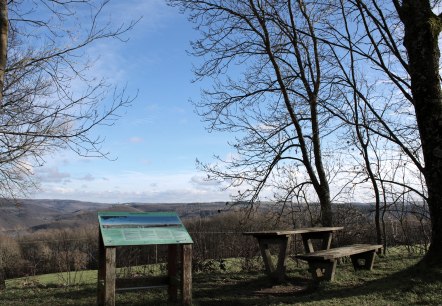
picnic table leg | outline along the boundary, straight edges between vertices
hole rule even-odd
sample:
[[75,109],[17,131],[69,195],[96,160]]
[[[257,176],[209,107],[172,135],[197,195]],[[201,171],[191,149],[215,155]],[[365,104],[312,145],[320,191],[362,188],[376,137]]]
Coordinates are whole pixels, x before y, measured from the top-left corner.
[[306,253],[313,253],[314,251],[313,245],[311,241],[310,236],[307,234],[301,234],[302,238],[304,247]]
[[[285,278],[286,261],[287,255],[289,248],[290,236],[284,236],[270,239],[260,239],[258,241],[265,266],[266,272],[270,277],[278,281],[282,282]],[[271,256],[271,253],[269,247],[272,243],[278,245],[279,249],[277,264],[276,268]]]
[[314,280],[317,281],[327,280],[328,281],[333,281],[335,276],[336,267],[337,263],[335,259],[331,261],[309,261],[309,269],[312,274]]
[[327,233],[323,233],[322,244],[322,250],[326,250],[330,249],[331,245],[332,237],[332,232],[325,232]]
[[329,232],[317,232],[305,233],[301,234],[306,254],[307,253],[311,253],[315,252],[311,239],[316,239],[321,240],[321,250],[326,250],[330,248],[333,235],[331,231]]
[[266,273],[270,276],[272,276],[275,270],[275,268],[271,257],[271,253],[269,248],[269,244],[273,243],[273,240],[269,242],[269,239],[258,239],[258,243],[260,248],[263,259],[264,265],[265,265]]
[[[350,256],[353,264],[354,269],[357,270],[363,269],[366,270],[371,270],[373,269],[375,254],[375,250],[371,251],[358,254],[352,255]],[[361,259],[363,262],[362,264],[360,261]]]
[[286,264],[287,254],[289,250],[289,248],[291,237],[289,236],[279,240],[279,250],[277,268],[277,275],[278,281],[282,282],[285,278]]

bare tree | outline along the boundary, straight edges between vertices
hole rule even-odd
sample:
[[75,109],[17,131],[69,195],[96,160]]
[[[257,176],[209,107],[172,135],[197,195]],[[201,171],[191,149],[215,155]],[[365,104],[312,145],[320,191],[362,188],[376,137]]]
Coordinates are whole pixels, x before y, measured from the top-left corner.
[[[191,20],[202,33],[202,38],[193,43],[193,53],[197,56],[204,57],[205,61],[196,71],[197,78],[212,77],[215,81],[214,89],[206,91],[202,102],[196,104],[201,116],[209,123],[209,129],[238,132],[240,136],[233,145],[237,155],[229,160],[218,158],[219,163],[215,165],[199,164],[209,173],[209,177],[229,182],[229,186],[242,187],[235,200],[255,203],[269,186],[274,187],[280,173],[287,171],[297,171],[299,180],[286,194],[286,201],[301,197],[310,185],[314,192],[314,199],[321,204],[321,224],[328,226],[332,224],[331,198],[329,183],[330,178],[324,165],[323,140],[335,127],[328,113],[324,111],[320,101],[326,100],[327,91],[323,76],[328,67],[323,59],[326,55],[315,31],[315,23],[326,15],[329,8],[327,4],[308,3],[303,1],[218,1],[171,1],[171,3],[189,11]],[[234,74],[242,74],[241,78],[233,78]],[[229,69],[233,72],[228,76],[224,73]]]
[[[334,46],[338,46],[342,52],[346,52],[358,58],[359,67],[372,67],[370,73],[378,76],[378,93],[386,90],[391,92],[396,103],[392,105],[382,104],[382,98],[364,101],[377,120],[378,127],[374,131],[398,147],[407,158],[406,163],[410,161],[425,178],[424,190],[412,187],[418,182],[405,185],[400,181],[387,182],[401,186],[421,197],[428,204],[432,225],[432,242],[425,260],[429,264],[441,264],[438,260],[442,254],[442,195],[439,187],[442,179],[442,166],[440,150],[442,141],[441,135],[442,95],[439,70],[440,56],[438,37],[442,28],[442,16],[435,14],[439,1],[425,0],[420,1],[410,0],[376,0],[372,1],[352,0],[339,2],[341,10],[340,18],[349,17],[345,20],[355,20],[352,34],[342,37],[342,27],[331,25],[331,35],[326,38]],[[383,109],[398,115],[402,120],[392,118],[382,114]]]
[[9,237],[0,237],[0,290],[4,289],[6,288],[5,283],[5,275],[12,271],[17,270],[23,266],[23,261],[21,252],[18,243],[13,239]]
[[[51,0],[29,1],[1,0],[0,7],[0,196],[5,197],[24,193],[35,185],[32,179],[33,169],[44,164],[44,156],[53,151],[65,148],[69,148],[81,155],[106,157],[101,147],[102,139],[93,137],[90,133],[91,129],[98,125],[110,125],[117,117],[117,111],[130,103],[132,99],[126,96],[124,88],[119,90],[112,88],[105,80],[93,78],[88,70],[93,63],[85,58],[85,49],[97,41],[105,39],[119,39],[134,26],[134,22],[116,27],[101,18],[105,7],[109,1],[91,0],[74,1],[68,0]],[[0,267],[0,283],[4,284],[3,267]],[[110,103],[105,101],[110,93]]]
[[[238,157],[225,161],[224,167],[206,165],[205,169],[215,177],[230,180],[232,186],[250,185],[239,197],[249,196],[253,201],[274,177],[278,169],[283,169],[287,164],[296,165],[303,169],[307,179],[294,186],[293,194],[309,185],[313,186],[323,210],[322,224],[331,224],[324,217],[328,212],[330,197],[329,178],[325,170],[323,146],[327,135],[340,127],[337,119],[354,130],[364,161],[367,176],[375,190],[378,206],[386,188],[396,188],[428,203],[432,225],[432,242],[425,261],[437,265],[442,252],[442,153],[442,119],[442,95],[439,70],[440,58],[438,39],[442,26],[442,16],[435,13],[440,1],[426,0],[404,0],[262,1],[187,1],[173,0],[171,4],[176,4],[190,13],[190,18],[202,32],[202,38],[194,43],[194,55],[205,57],[205,62],[196,72],[198,77],[211,76],[218,82],[214,89],[206,92],[206,99],[198,105],[204,118],[209,121],[213,129],[242,132],[241,136],[234,145]],[[382,138],[390,149],[398,155],[391,160],[403,160],[403,165],[396,168],[398,172],[422,174],[426,183],[422,187],[417,180],[406,180],[371,169],[380,155],[371,154],[370,139],[373,135]],[[242,73],[243,78],[235,80],[232,75]],[[233,68],[230,78],[223,73]],[[361,82],[359,75],[366,76],[366,82]],[[378,209],[376,225],[380,229]],[[336,89],[344,95],[336,96]],[[367,91],[373,86],[374,93]]]
[[32,179],[33,169],[44,164],[44,156],[53,151],[63,148],[69,148],[81,155],[105,157],[107,153],[103,151],[101,145],[103,139],[92,136],[91,129],[98,125],[110,125],[117,117],[117,111],[130,103],[132,99],[126,96],[124,88],[120,89],[113,88],[106,80],[96,78],[90,71],[94,58],[88,58],[86,48],[101,40],[108,39],[123,40],[123,35],[133,27],[135,22],[115,26],[103,16],[103,12],[109,1],[92,0],[76,1],[63,0],[19,1],[0,1],[0,84],[2,93],[0,111],[0,195],[9,196],[26,191],[33,183]]

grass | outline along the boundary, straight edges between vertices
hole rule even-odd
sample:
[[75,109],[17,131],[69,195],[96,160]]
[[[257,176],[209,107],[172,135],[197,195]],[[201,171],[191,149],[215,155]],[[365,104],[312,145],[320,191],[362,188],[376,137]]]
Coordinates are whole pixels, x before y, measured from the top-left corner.
[[[222,306],[233,305],[343,305],[440,305],[442,301],[442,268],[430,271],[418,263],[421,256],[406,256],[399,252],[395,252],[385,257],[376,258],[374,271],[354,271],[350,262],[338,264],[335,283],[323,282],[318,285],[313,283],[305,265],[298,265],[289,259],[287,282],[280,284],[274,284],[260,271],[245,272],[240,269],[244,262],[240,259],[231,259],[219,264],[215,262],[205,266],[205,271],[193,273],[193,295],[194,305]],[[44,275],[33,278],[24,278],[7,281],[7,289],[0,293],[0,305],[96,305],[96,271],[84,271],[76,285],[64,286],[59,281],[68,277],[55,274]],[[135,291],[116,294],[116,305],[168,305],[166,290]]]

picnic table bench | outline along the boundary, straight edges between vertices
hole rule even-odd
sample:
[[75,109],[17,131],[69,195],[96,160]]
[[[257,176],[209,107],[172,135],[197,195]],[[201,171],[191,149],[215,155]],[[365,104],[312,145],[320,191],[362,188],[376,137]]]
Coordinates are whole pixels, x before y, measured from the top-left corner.
[[310,273],[311,272],[314,279],[319,281],[324,280],[334,281],[337,259],[348,256],[350,256],[354,269],[357,270],[363,269],[372,270],[376,251],[382,249],[383,245],[357,244],[353,245],[317,251],[310,253],[295,255],[296,258],[308,261]]
[[[321,240],[320,249],[330,249],[332,237],[335,231],[342,230],[344,227],[310,227],[308,228],[301,228],[290,230],[273,230],[267,231],[245,232],[242,234],[254,236],[258,241],[267,274],[272,278],[278,281],[282,281],[285,279],[286,261],[287,255],[289,248],[291,237],[296,234],[300,234],[301,235],[304,247],[306,253],[310,253],[315,252],[312,242],[312,240]],[[275,245],[279,246],[278,258],[276,267],[271,258],[270,245]]]

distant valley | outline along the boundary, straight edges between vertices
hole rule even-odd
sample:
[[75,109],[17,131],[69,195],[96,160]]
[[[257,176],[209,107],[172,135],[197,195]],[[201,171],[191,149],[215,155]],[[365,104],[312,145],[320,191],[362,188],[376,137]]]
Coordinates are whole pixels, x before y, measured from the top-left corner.
[[138,203],[108,204],[67,200],[42,200],[18,199],[16,200],[0,200],[0,231],[4,234],[11,234],[23,232],[32,232],[49,229],[57,229],[64,228],[79,227],[90,224],[97,224],[97,211],[103,211],[151,212],[160,211],[174,211],[178,213],[181,218],[203,217],[213,215],[226,208],[226,202],[198,203]]

